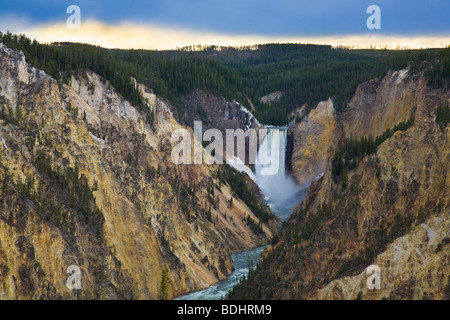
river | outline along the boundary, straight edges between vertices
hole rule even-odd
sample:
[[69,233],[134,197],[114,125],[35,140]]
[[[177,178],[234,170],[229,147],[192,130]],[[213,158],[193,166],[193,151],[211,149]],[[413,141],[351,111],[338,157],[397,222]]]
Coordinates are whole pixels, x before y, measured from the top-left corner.
[[260,256],[262,252],[267,246],[264,246],[232,254],[232,258],[235,270],[232,273],[228,278],[203,290],[194,292],[178,297],[177,300],[218,300],[223,299],[236,283],[238,283],[243,276],[247,276],[249,271],[249,261],[252,261],[253,265],[256,265],[259,261]]
[[[261,145],[258,154],[258,160],[255,166],[255,173],[256,181],[273,213],[277,215],[282,221],[286,220],[292,212],[292,207],[301,201],[305,198],[308,186],[298,186],[293,179],[286,171],[285,164],[285,160],[287,140],[287,127],[269,127],[269,131]],[[192,292],[177,298],[177,300],[219,300],[225,297],[228,292],[238,283],[243,276],[247,276],[249,271],[249,261],[252,261],[253,265],[256,266],[262,252],[268,246],[264,246],[232,254],[232,258],[235,270],[228,278],[203,290]]]

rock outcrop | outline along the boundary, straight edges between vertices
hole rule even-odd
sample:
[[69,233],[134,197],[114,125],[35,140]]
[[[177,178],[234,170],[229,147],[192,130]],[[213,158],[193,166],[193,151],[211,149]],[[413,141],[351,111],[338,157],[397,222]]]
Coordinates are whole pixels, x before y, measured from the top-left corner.
[[343,129],[345,138],[349,138],[358,139],[364,136],[370,136],[375,137],[380,135],[388,129],[392,128],[397,124],[408,120],[413,117],[416,112],[420,113],[423,108],[424,98],[427,92],[426,82],[424,78],[418,79],[414,77],[410,77],[408,68],[400,71],[390,72],[381,80],[377,79],[367,82],[358,86],[354,96],[348,104],[343,112],[342,119]]
[[[167,265],[171,282],[169,290],[170,297],[206,287],[226,277],[233,269],[230,253],[268,243],[275,229],[262,222],[260,231],[256,232],[246,223],[248,215],[258,224],[259,219],[242,199],[237,198],[227,183],[220,182],[217,174],[218,166],[194,165],[174,165],[171,161],[171,132],[181,126],[174,120],[168,104],[140,84],[141,92],[147,99],[148,105],[137,108],[119,96],[109,84],[96,74],[88,71],[85,77],[72,77],[70,86],[62,84],[27,64],[23,54],[1,46],[0,51],[0,118],[0,197],[0,299],[153,299],[157,298],[162,268]],[[65,284],[68,278],[67,269],[71,265],[80,266],[82,290],[70,290]],[[154,113],[154,123],[146,121],[142,107]],[[233,197],[233,206],[227,203]]]
[[282,98],[283,94],[281,91],[277,91],[273,92],[260,98],[260,101],[263,103],[270,105],[274,102],[276,102],[280,100]]
[[239,129],[246,130],[250,128],[258,128],[260,125],[257,120],[252,114],[236,101],[228,101],[223,98],[215,96],[210,93],[206,93],[199,89],[192,91],[192,93],[181,98],[181,102],[183,106],[183,118],[185,121],[187,126],[193,127],[195,121],[202,121],[204,130],[211,128],[217,129],[225,132],[226,129]]
[[308,183],[324,172],[328,161],[333,153],[339,140],[336,113],[331,98],[327,101],[320,102],[317,107],[310,112],[299,124],[288,128],[288,138],[290,146],[292,150],[289,159],[288,169],[300,185]]

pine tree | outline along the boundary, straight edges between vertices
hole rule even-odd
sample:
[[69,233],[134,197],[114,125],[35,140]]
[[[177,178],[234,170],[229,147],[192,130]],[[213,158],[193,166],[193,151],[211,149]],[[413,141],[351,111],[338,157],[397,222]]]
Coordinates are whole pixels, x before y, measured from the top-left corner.
[[169,275],[169,270],[166,263],[164,263],[164,266],[161,272],[161,279],[158,297],[159,300],[167,300],[169,296],[169,286],[171,282]]
[[233,205],[233,197],[230,197],[230,200],[229,200],[227,205],[229,209],[232,209]]

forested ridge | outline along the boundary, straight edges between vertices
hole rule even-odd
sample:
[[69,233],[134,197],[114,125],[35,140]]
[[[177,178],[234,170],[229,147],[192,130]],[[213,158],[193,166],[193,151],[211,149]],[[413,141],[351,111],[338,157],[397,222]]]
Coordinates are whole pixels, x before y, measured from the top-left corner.
[[[353,95],[356,88],[360,83],[383,75],[389,70],[398,70],[409,66],[415,72],[423,71],[432,86],[448,86],[450,71],[450,48],[418,50],[355,50],[336,48],[326,45],[292,44],[269,44],[238,48],[213,46],[184,48],[176,50],[155,51],[151,50],[113,50],[85,44],[65,43],[41,44],[22,35],[4,34],[0,33],[0,38],[9,48],[22,50],[28,62],[62,82],[68,83],[71,74],[85,75],[87,69],[94,71],[110,82],[120,94],[145,112],[145,105],[131,77],[150,88],[157,94],[167,99],[178,109],[183,108],[179,98],[198,88],[230,100],[235,100],[250,109],[248,98],[255,107],[254,114],[260,122],[267,124],[282,125],[288,123],[288,113],[306,103],[311,109],[320,101],[332,98],[338,109],[343,108]],[[270,104],[261,103],[260,98],[275,91],[282,91],[281,99]]]

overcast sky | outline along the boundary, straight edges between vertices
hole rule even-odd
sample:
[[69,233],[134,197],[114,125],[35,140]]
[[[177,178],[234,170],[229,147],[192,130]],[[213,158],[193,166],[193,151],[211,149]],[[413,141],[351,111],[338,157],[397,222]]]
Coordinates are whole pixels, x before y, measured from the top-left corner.
[[[320,37],[336,37],[362,35],[369,35],[375,37],[391,36],[402,37],[443,37],[447,40],[450,35],[450,0],[306,0],[221,0],[167,0],[133,1],[51,0],[46,1],[20,0],[8,1],[0,0],[0,30],[7,31],[33,33],[35,37],[43,36],[41,29],[50,26],[62,26],[70,15],[66,13],[67,6],[74,4],[80,6],[82,23],[90,21],[115,27],[124,25],[149,26],[163,30],[169,29],[197,34],[198,41],[202,41],[201,34],[209,34],[226,35],[230,37],[257,36],[261,39],[286,39]],[[367,30],[366,21],[369,16],[366,12],[367,7],[374,4],[381,8],[381,30]]]

